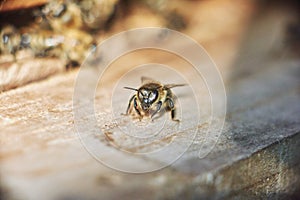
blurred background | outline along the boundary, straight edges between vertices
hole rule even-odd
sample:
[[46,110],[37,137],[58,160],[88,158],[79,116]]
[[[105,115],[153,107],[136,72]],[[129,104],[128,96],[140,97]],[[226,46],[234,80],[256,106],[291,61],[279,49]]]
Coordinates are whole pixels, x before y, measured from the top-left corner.
[[[229,74],[247,74],[249,70],[253,71],[259,58],[253,57],[255,52],[261,51],[259,57],[264,57],[266,53],[282,57],[289,55],[299,56],[299,2],[290,0],[286,1],[241,1],[237,0],[233,2],[224,0],[220,1],[191,0],[185,1],[175,1],[162,0],[152,1],[144,0],[140,1],[128,0],[123,1],[113,0],[81,0],[55,1],[37,0],[23,1],[13,0],[9,1],[1,0],[1,6],[0,21],[2,42],[0,50],[1,78],[0,87],[2,91],[22,85],[32,81],[41,79],[81,64],[87,54],[99,43],[115,33],[133,28],[157,26],[171,28],[182,32],[198,41],[208,51],[226,78]],[[240,55],[244,55],[249,59],[245,61]],[[228,68],[235,66],[234,71]],[[242,62],[248,62],[245,66]],[[33,62],[32,60],[43,62]]]

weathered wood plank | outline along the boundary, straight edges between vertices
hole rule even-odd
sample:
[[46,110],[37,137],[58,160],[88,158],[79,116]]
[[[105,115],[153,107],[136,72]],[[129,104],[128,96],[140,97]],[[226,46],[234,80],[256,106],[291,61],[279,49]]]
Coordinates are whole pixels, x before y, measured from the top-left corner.
[[30,59],[25,59],[14,62],[1,63],[0,68],[0,92],[6,91],[38,80],[44,79],[54,74],[60,73],[65,71],[65,67],[64,62],[57,59],[50,59],[28,58]]
[[[267,51],[257,64],[264,69],[251,71],[251,76],[229,76],[234,71],[244,66],[231,65],[233,56],[228,50],[212,54],[223,64],[220,68],[225,77],[228,97],[228,116],[222,135],[218,138],[211,137],[207,145],[213,144],[217,138],[219,142],[208,155],[199,159],[199,152],[206,150],[201,145],[204,137],[195,138],[193,145],[183,157],[170,167],[151,173],[138,175],[122,173],[111,169],[94,160],[81,145],[74,128],[72,100],[77,71],[58,75],[49,79],[0,94],[0,127],[1,131],[0,162],[1,183],[11,197],[19,199],[91,199],[134,199],[138,198],[149,199],[186,199],[213,198],[278,197],[277,192],[281,192],[288,197],[297,190],[291,190],[299,184],[299,144],[300,119],[299,92],[299,59],[282,59]],[[177,68],[189,66],[186,62],[180,62],[171,55],[164,54],[160,56],[150,51],[125,56],[117,61],[100,83],[96,91],[96,117],[109,121],[100,115],[107,112],[110,103],[108,100],[119,78],[133,66],[152,61],[164,62]],[[122,135],[112,137],[111,133],[107,133],[114,142],[105,139],[105,136],[96,134],[101,127],[96,127],[94,141],[104,144],[106,159],[112,162],[121,162],[127,158],[133,167],[147,167],[169,162],[168,155],[157,157],[142,156],[137,158],[124,152],[119,152],[112,144],[116,143],[128,147],[136,147],[133,141],[122,141]],[[232,44],[228,40],[223,43],[217,42],[217,46],[227,46],[220,49],[232,49],[237,53],[236,41],[232,39]],[[158,79],[169,81],[181,79],[167,72],[157,74]],[[124,92],[116,102],[122,109],[131,94]],[[175,91],[183,101],[190,101],[191,96],[185,95],[183,87]],[[132,85],[138,84],[138,77],[131,73]],[[178,145],[185,145],[189,135],[184,135]],[[247,58],[247,54],[239,55],[248,63],[252,58]],[[187,115],[192,118],[195,111]],[[124,111],[117,109],[117,114]],[[254,50],[258,55],[262,52]],[[200,130],[207,129],[205,125]],[[115,125],[111,121],[108,125]]]

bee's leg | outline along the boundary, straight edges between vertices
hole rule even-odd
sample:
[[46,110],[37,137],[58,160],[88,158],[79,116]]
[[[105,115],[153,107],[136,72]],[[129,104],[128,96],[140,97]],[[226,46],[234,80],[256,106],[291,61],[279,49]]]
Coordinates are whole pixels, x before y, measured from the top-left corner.
[[141,114],[139,110],[138,111],[137,103],[137,99],[135,95],[134,98],[134,106],[135,110],[141,118]]
[[133,95],[130,99],[127,107],[126,112],[125,114],[123,112],[122,115],[127,115],[129,114],[129,110],[133,101],[135,97],[135,95]]
[[17,62],[17,59],[16,52],[14,52],[12,53],[13,57],[13,61],[16,62]]
[[16,53],[17,55],[17,51],[14,47],[14,49],[12,49],[11,53],[13,56],[13,61],[16,62],[17,62],[17,57]]
[[67,70],[73,69],[80,66],[79,62],[75,60],[68,60],[65,67],[66,67],[66,71]]
[[179,122],[181,120],[175,119],[176,109],[174,105],[174,103],[172,99],[171,98],[167,98],[166,100],[168,104],[168,107],[171,111],[171,117],[173,121]]
[[173,121],[180,122],[180,120],[179,119],[175,119],[176,108],[175,110],[175,107],[172,111],[171,109],[171,117]]
[[156,110],[155,110],[151,116],[152,119],[154,115],[160,111],[162,104],[162,103],[160,100],[157,104]]

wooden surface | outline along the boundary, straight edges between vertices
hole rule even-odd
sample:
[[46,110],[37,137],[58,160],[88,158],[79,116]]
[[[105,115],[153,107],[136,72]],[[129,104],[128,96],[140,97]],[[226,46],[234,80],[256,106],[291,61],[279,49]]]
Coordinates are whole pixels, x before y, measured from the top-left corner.
[[0,12],[9,11],[15,10],[22,9],[30,8],[36,6],[40,6],[46,3],[48,1],[46,0],[29,0],[25,1],[15,0],[1,0],[0,3]]
[[[184,199],[273,198],[287,198],[297,194],[300,185],[299,160],[300,103],[299,86],[299,57],[291,56],[287,48],[282,48],[281,43],[284,39],[284,27],[291,15],[290,11],[277,7],[259,10],[257,15],[253,14],[251,4],[225,4],[219,7],[219,12],[233,11],[227,26],[219,15],[207,22],[200,17],[211,14],[207,8],[217,9],[215,0],[197,5],[204,11],[192,19],[192,23],[200,25],[187,29],[186,33],[204,45],[217,63],[225,82],[228,103],[226,121],[223,131],[212,151],[206,156],[200,159],[198,155],[201,148],[202,137],[195,138],[193,144],[184,155],[171,166],[155,172],[142,174],[129,174],[114,170],[96,161],[81,144],[74,126],[73,105],[74,84],[78,71],[73,71],[59,75],[12,90],[0,94],[1,143],[0,152],[0,173],[3,197],[10,199],[115,199]],[[114,86],[122,75],[136,65],[151,62],[168,64],[178,68],[188,65],[172,55],[147,50],[127,55],[114,62],[112,67],[113,71],[108,70],[96,91],[95,102],[96,115],[101,121],[101,114],[107,112],[108,101]],[[146,155],[138,158],[118,151],[104,135],[97,135],[94,140],[103,143],[107,152],[106,159],[112,162],[121,163],[126,159],[130,161],[129,166],[147,167],[167,162],[170,155],[163,155],[155,159]],[[134,147],[131,141],[124,141],[108,132],[113,141]],[[125,104],[131,93],[125,93],[116,103]],[[189,100],[190,96],[184,96],[184,90],[174,90],[184,98]],[[137,82],[138,78],[131,73],[132,83]],[[183,138],[178,145],[184,145],[189,138]],[[270,37],[270,30],[274,30],[275,34]],[[167,75],[156,74],[159,78]],[[214,34],[204,34],[206,30]],[[205,125],[199,128],[205,130]],[[112,121],[107,124],[113,125]]]
[[65,67],[64,62],[60,61],[56,59],[48,59],[31,58],[27,59],[23,59],[16,62],[10,62],[12,61],[1,63],[0,72],[0,92],[6,91],[29,83],[33,81],[41,80],[50,76],[54,74],[60,73],[65,71]]

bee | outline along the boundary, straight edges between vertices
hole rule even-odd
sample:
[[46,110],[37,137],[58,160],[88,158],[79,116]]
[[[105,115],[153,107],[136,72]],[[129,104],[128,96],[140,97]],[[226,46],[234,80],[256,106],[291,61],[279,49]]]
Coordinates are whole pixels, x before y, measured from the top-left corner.
[[1,35],[0,49],[0,53],[3,54],[11,54],[15,56],[16,52],[19,50],[20,46],[21,39],[20,36],[14,26],[7,25],[1,28],[1,30],[0,37]]
[[20,44],[20,49],[29,49],[33,52],[35,56],[45,57],[46,56],[50,56],[53,49],[60,48],[64,41],[64,37],[61,35],[56,34],[56,35],[46,31],[39,31],[41,32],[33,33],[29,32],[25,32],[20,35],[21,39]]
[[1,54],[11,54],[15,56],[16,52],[23,49],[31,49],[34,54],[37,55],[43,55],[49,50],[57,47],[62,44],[63,40],[63,39],[61,35],[55,35],[50,32],[41,31],[36,33],[32,33],[25,30],[21,31],[14,27],[15,26],[8,25],[10,26],[4,26],[1,31],[1,37],[0,50]]
[[[180,6],[177,1],[177,3],[170,0],[155,0],[157,1],[149,0],[142,0],[141,2],[145,5],[164,19],[165,26],[172,29],[179,30],[185,29],[187,26],[187,22],[185,18],[179,13],[177,12],[176,7]],[[175,8],[174,6],[175,4]]]
[[36,16],[36,20],[39,24],[48,29],[51,30],[58,32],[63,32],[67,29],[71,28],[72,29],[80,29],[83,27],[83,23],[81,19],[81,11],[77,4],[71,1],[63,0],[55,0],[53,1],[49,1],[42,9],[38,10],[35,11],[34,15]]
[[14,60],[17,61],[16,55],[18,51],[28,49],[34,56],[41,57],[55,57],[60,58],[66,61],[66,66],[67,68],[75,66],[79,66],[86,56],[94,47],[96,42],[94,40],[90,35],[80,30],[74,29],[67,31],[63,34],[57,33],[47,30],[40,30],[35,32],[30,28],[17,29],[13,26],[8,25],[3,27],[0,33],[1,34],[0,51],[1,54],[10,54],[14,56]]
[[110,26],[112,21],[116,15],[119,0],[80,0],[78,3],[81,11],[81,15],[85,28],[86,28],[93,31],[102,29],[106,29]]
[[61,52],[60,54],[61,58],[66,60],[70,63],[67,63],[67,67],[78,66],[80,65],[88,54],[93,51],[96,45],[96,42],[92,36],[83,31],[75,29],[70,29],[64,33],[64,42],[61,47]]
[[175,118],[176,111],[175,102],[174,104],[175,99],[175,95],[172,93],[171,88],[182,86],[184,86],[187,84],[168,84],[164,85],[159,82],[147,77],[142,77],[141,79],[142,83],[141,87],[137,89],[129,87],[123,87],[126,89],[133,90],[137,92],[130,98],[126,112],[125,116],[126,115],[132,114],[134,110],[138,115],[140,120],[145,116],[152,118],[163,109],[166,111],[171,113],[171,117],[173,121],[179,122],[179,120]]
[[114,16],[116,11],[118,0],[53,0],[48,3],[40,9],[36,9],[34,13],[35,19],[39,24],[48,29],[53,30],[57,32],[67,29],[78,29],[87,31],[98,30],[102,28],[105,28]]

